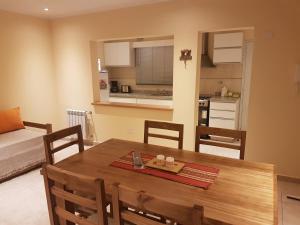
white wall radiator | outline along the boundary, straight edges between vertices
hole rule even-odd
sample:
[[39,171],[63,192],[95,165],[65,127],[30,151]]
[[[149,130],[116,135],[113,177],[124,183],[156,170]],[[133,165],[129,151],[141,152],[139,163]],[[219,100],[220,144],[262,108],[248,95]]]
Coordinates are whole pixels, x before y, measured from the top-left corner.
[[93,138],[92,126],[91,119],[92,112],[88,111],[78,110],[71,109],[67,109],[67,116],[68,126],[70,127],[78,125],[81,125],[83,136],[84,140],[92,140]]

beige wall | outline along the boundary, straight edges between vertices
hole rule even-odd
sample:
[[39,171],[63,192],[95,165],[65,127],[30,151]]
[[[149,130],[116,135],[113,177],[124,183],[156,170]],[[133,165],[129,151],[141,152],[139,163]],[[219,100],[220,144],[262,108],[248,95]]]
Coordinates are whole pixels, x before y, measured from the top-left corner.
[[24,119],[37,122],[51,122],[55,121],[56,113],[56,102],[55,82],[53,72],[51,29],[49,21],[26,16],[10,13],[0,11],[0,109],[19,106],[21,107],[21,111]]
[[[102,141],[112,137],[141,141],[143,137],[143,119],[168,120],[185,124],[184,148],[193,150],[195,121],[197,116],[196,101],[199,90],[199,46],[199,32],[248,27],[255,27],[255,43],[249,117],[249,127],[247,137],[246,159],[265,162],[276,163],[279,173],[300,178],[300,167],[298,162],[300,157],[300,140],[299,136],[300,118],[300,92],[294,82],[295,63],[300,63],[300,17],[300,9],[298,0],[273,0],[272,4],[266,1],[252,0],[229,0],[225,1],[211,0],[176,0],[171,2],[128,9],[124,9],[56,20],[52,22],[31,17],[4,12],[0,12],[0,108],[21,106],[24,119],[40,122],[54,122],[57,127],[65,127],[65,108],[93,109],[98,139]],[[95,78],[96,71],[95,62],[90,56],[96,56],[91,47],[96,40],[103,39],[149,36],[167,36],[174,35],[174,112],[150,110],[102,107],[91,105],[97,85]],[[187,63],[187,68],[178,60],[181,49],[192,49],[193,60]]]
[[[142,141],[143,125],[143,120],[147,118],[156,119],[166,119],[185,124],[184,148],[193,150],[195,117],[196,116],[195,103],[199,85],[197,73],[199,66],[197,65],[198,37],[198,31],[211,31],[245,27],[255,27],[255,49],[250,102],[249,125],[247,140],[246,159],[274,163],[278,166],[279,173],[291,176],[300,177],[300,167],[298,162],[300,157],[299,119],[300,111],[300,93],[296,91],[296,86],[294,82],[294,64],[300,62],[299,35],[299,4],[296,0],[285,1],[281,0],[268,1],[248,0],[243,1],[237,0],[220,1],[216,0],[180,0],[172,2],[100,13],[57,20],[53,22],[53,32],[54,54],[56,69],[60,121],[60,127],[64,126],[65,109],[69,107],[95,110],[95,117],[98,139],[103,140],[113,137]],[[154,111],[118,108],[98,107],[92,107],[93,93],[92,74],[90,52],[90,41],[100,39],[135,37],[148,35],[174,35],[174,110],[173,114]],[[187,68],[178,59],[180,50],[186,48],[192,49],[193,60],[187,63]]]

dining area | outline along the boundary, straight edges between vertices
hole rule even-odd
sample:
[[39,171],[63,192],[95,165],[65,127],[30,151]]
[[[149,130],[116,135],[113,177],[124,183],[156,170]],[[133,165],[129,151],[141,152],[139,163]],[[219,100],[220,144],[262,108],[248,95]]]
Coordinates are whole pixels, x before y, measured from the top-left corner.
[[[132,224],[143,225],[175,224],[188,225],[236,224],[240,225],[278,224],[277,213],[277,178],[274,165],[257,162],[252,162],[245,160],[246,132],[226,129],[199,126],[195,127],[195,149],[183,149],[184,135],[184,126],[180,124],[146,120],[144,126],[144,140],[139,142],[117,139],[110,139],[85,150],[80,125],[71,127],[48,134],[43,137],[45,148],[46,161],[41,171],[44,181],[50,224],[55,225],[71,224],[88,225],[108,225]],[[236,159],[201,153],[202,144],[229,148],[239,151],[240,158]],[[55,155],[74,145],[78,146],[78,152],[60,161],[56,161]],[[229,137],[238,141],[239,145],[204,139],[202,135]],[[177,148],[151,144],[153,138],[173,141],[179,144]],[[69,141],[57,146],[55,142],[63,139]],[[157,133],[158,130],[172,131],[172,136],[167,132]]]

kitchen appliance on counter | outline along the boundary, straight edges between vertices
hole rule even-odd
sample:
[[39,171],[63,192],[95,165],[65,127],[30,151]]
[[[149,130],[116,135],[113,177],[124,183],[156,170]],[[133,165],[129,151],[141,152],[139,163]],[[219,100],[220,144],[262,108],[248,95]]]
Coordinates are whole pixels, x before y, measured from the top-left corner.
[[[199,96],[199,107],[198,124],[200,126],[209,126],[209,116],[210,102],[210,98],[211,97],[207,96],[202,95],[204,96]],[[209,139],[209,137],[208,135],[204,135],[199,138],[208,139]]]
[[128,85],[121,85],[121,92],[124,93],[131,93],[131,87]]
[[111,81],[111,88],[110,89],[111,93],[118,93],[119,91],[118,81]]

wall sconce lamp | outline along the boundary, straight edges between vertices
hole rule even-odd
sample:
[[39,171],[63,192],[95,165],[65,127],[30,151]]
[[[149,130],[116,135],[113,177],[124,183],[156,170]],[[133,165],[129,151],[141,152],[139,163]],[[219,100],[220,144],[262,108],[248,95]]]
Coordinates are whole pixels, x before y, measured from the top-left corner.
[[186,49],[182,50],[181,51],[180,61],[184,61],[185,67],[186,69],[186,61],[191,60],[192,60],[191,51],[192,50]]

